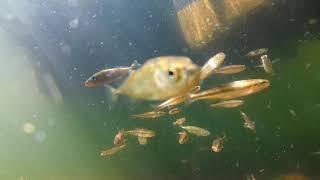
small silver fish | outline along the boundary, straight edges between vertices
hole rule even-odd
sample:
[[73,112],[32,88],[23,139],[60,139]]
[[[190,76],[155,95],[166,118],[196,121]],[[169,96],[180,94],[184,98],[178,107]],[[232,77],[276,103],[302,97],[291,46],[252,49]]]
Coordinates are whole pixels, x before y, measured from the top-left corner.
[[258,49],[251,51],[245,55],[247,56],[245,57],[255,57],[260,56],[268,52],[270,50],[267,48],[261,48],[259,49]]
[[108,149],[101,151],[100,156],[107,157],[108,157],[118,152],[123,149],[126,145],[124,144],[122,145],[113,147],[113,148]]
[[217,136],[213,141],[212,146],[211,148],[213,152],[221,152],[223,148],[223,144],[226,137],[225,133],[223,136]]
[[182,110],[178,108],[172,108],[174,109],[170,109],[168,113],[169,115],[173,115],[181,112]]
[[253,94],[263,90],[270,86],[270,82],[268,80],[264,79],[249,79],[247,80],[241,80],[235,81],[217,86],[211,89],[205,90],[198,93],[190,94],[190,99],[191,99],[193,103],[194,101],[206,99],[207,100],[211,99],[212,100],[227,100],[241,97]]
[[190,97],[189,93],[196,93],[200,91],[200,86],[196,86],[190,90],[190,92],[185,94],[173,97],[165,101],[158,105],[152,106],[157,110],[159,110],[167,107],[169,108],[174,106],[188,101],[189,99],[190,101]]
[[184,117],[182,118],[177,119],[174,123],[173,121],[173,125],[175,126],[179,126],[183,124],[186,120],[186,118]]
[[247,176],[247,180],[256,180],[255,176],[252,174],[248,175]]
[[251,130],[255,132],[255,122],[251,120],[252,119],[248,117],[250,116],[246,116],[248,115],[243,112],[241,110],[240,113],[242,116],[245,122],[244,121],[243,127]]
[[135,114],[130,116],[132,118],[148,119],[152,119],[157,118],[166,114],[166,112],[160,111],[150,111],[152,112],[147,112],[139,114]]
[[178,140],[179,144],[185,144],[187,142],[188,138],[188,133],[186,131],[182,131],[178,133],[179,135],[179,139]]
[[212,74],[213,70],[214,70],[221,66],[224,61],[226,55],[222,52],[219,53],[215,55],[206,62],[203,66],[200,71],[200,80],[204,80],[205,79],[210,75]]
[[264,56],[261,56],[262,65],[265,71],[265,72],[269,73],[273,73],[272,63],[270,59],[269,59],[267,55],[262,55]]
[[246,68],[246,66],[244,65],[228,65],[230,66],[226,66],[215,69],[212,73],[215,74],[220,74],[224,75],[233,74],[239,73],[245,70]]
[[119,130],[117,134],[115,135],[113,143],[115,143],[113,144],[117,146],[123,144],[124,140],[124,130]]
[[126,136],[127,135],[130,135],[139,137],[150,138],[154,137],[156,135],[154,131],[152,130],[141,128],[134,128],[136,129],[125,131]]
[[207,130],[199,127],[193,126],[179,126],[184,129],[191,134],[193,134],[197,136],[209,136],[210,134],[211,133]]
[[85,81],[84,85],[87,87],[93,87],[102,85],[106,84],[110,84],[123,78],[128,76],[128,75],[140,66],[142,66],[136,61],[134,61],[134,62],[131,66],[127,67],[119,67],[107,69],[102,70],[94,74]]
[[229,100],[227,101],[223,101],[215,104],[209,105],[212,107],[217,108],[215,107],[226,108],[233,108],[238,107],[244,104],[244,101],[242,100]]

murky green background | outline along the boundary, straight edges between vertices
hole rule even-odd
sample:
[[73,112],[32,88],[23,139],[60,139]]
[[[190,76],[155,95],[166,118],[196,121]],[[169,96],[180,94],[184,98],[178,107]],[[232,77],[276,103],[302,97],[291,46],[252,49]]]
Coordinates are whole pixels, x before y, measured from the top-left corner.
[[[320,150],[319,132],[320,102],[320,82],[319,59],[320,55],[319,24],[306,25],[308,18],[319,18],[312,7],[308,6],[310,14],[291,13],[296,22],[290,22],[288,16],[267,18],[263,13],[256,17],[258,25],[250,30],[250,23],[241,24],[235,29],[248,32],[249,37],[245,43],[238,41],[241,33],[232,33],[221,42],[204,52],[185,51],[185,46],[176,36],[176,29],[171,28],[174,11],[165,8],[169,2],[134,2],[125,10],[125,3],[98,1],[94,3],[82,2],[70,12],[63,8],[63,3],[51,1],[29,3],[23,0],[20,5],[7,1],[3,3],[0,25],[0,179],[38,180],[91,179],[228,179],[244,179],[249,174],[254,174],[257,179],[272,179],[282,174],[301,173],[313,179],[319,179],[320,156],[312,153]],[[242,127],[242,119],[237,109],[213,109],[208,106],[213,102],[202,101],[185,106],[182,113],[172,116],[165,116],[153,121],[129,119],[129,115],[151,110],[150,105],[155,103],[138,102],[122,97],[116,104],[111,104],[108,92],[103,88],[85,88],[82,84],[85,79],[94,72],[107,66],[128,65],[135,59],[141,62],[150,57],[159,55],[176,54],[188,55],[201,65],[217,51],[224,51],[228,55],[225,64],[248,64],[248,70],[240,74],[229,76],[214,76],[203,82],[203,89],[225,82],[236,80],[254,78],[264,78],[270,80],[272,86],[263,92],[243,98],[247,103],[239,109],[248,114],[256,123],[256,134]],[[143,127],[155,130],[158,135],[146,146],[140,146],[135,138],[128,137],[126,149],[108,159],[102,159],[99,155],[101,150],[112,146],[113,138],[118,128],[130,129],[137,127]],[[177,133],[180,129],[171,125],[174,120],[180,117],[187,117],[187,124],[203,127],[211,131],[210,137],[192,137],[186,145],[177,144]],[[269,57],[281,59],[274,63],[275,75],[266,74],[261,68],[254,68],[260,63],[244,58],[241,54],[249,49],[267,46],[270,50]],[[228,139],[222,153],[212,153],[209,148],[215,136],[223,133],[227,134]],[[143,20],[148,10],[156,17],[163,12],[163,8],[168,15],[157,19]],[[79,29],[70,29],[68,23],[74,17],[79,17]],[[23,128],[26,123],[34,124],[34,133],[26,133]],[[128,18],[134,15],[140,20],[137,25]],[[140,31],[144,24],[152,30]],[[275,19],[282,23],[276,28]],[[161,24],[160,28],[153,29],[157,23]],[[259,18],[266,19],[263,23],[259,22]],[[250,48],[238,49],[244,45]],[[33,7],[32,11],[26,7]],[[98,17],[90,20],[94,15]]]

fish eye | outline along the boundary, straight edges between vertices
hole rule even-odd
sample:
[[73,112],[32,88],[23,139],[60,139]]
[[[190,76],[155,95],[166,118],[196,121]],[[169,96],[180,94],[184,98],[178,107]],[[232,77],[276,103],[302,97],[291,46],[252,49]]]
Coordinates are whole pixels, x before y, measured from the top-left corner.
[[94,75],[91,79],[92,81],[96,81],[97,79]]
[[170,70],[169,69],[168,74],[169,76],[173,76],[174,74],[174,72]]

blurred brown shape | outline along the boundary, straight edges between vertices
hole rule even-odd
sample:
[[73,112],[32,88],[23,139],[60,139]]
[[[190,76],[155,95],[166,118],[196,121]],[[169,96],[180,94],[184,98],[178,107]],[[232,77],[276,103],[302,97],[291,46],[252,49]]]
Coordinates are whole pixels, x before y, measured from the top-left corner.
[[178,23],[179,23],[182,33],[186,42],[191,49],[203,49],[211,42],[221,33],[228,29],[227,25],[229,25],[237,19],[254,9],[264,4],[268,0],[225,0],[221,3],[215,3],[209,0],[173,0],[174,6],[177,12]]
[[282,175],[280,176],[275,179],[276,180],[310,180],[310,179],[302,174],[298,173],[288,173],[290,174]]
[[236,19],[242,16],[259,7],[265,3],[267,1],[265,0],[224,0],[224,13],[225,19],[229,22],[231,22]]
[[201,48],[207,45],[212,39],[215,32],[215,27],[219,22],[218,18],[212,6],[211,2],[208,0],[195,0],[178,11],[177,15],[181,30],[183,34],[186,41],[190,48],[195,49]]

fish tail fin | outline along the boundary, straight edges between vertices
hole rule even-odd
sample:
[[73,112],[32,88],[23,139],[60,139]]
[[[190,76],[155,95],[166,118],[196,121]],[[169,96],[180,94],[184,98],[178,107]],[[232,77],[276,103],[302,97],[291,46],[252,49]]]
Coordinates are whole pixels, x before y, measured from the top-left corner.
[[187,93],[187,96],[185,104],[188,105],[192,104],[193,102],[197,101],[197,98],[194,97],[193,94],[189,93],[188,95]]
[[210,107],[215,108],[217,107],[217,103],[213,104],[211,104]]
[[158,106],[158,104],[152,104],[150,105],[152,109],[153,108],[155,110],[160,110]]
[[105,86],[109,91],[111,99],[112,104],[117,102],[118,101],[119,93],[118,89],[116,89],[109,85],[105,85]]
[[225,139],[227,138],[225,137],[227,137],[225,132],[222,133],[222,138]]
[[141,66],[141,64],[136,60],[134,60],[134,61],[130,67],[130,69],[135,70]]
[[271,61],[273,65],[275,63],[276,63],[280,61],[280,58],[277,58]]

